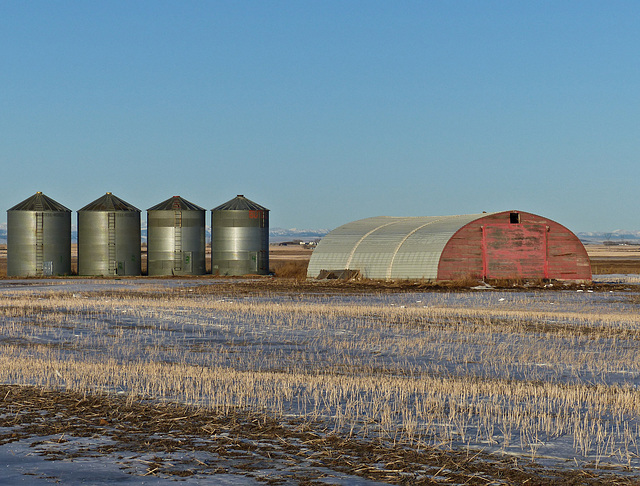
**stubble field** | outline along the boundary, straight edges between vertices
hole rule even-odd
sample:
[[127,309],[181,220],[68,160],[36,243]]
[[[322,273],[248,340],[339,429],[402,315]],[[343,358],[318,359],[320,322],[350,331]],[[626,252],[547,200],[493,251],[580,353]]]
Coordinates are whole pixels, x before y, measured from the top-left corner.
[[0,317],[1,447],[35,444],[29,451],[63,463],[94,457],[108,458],[118,470],[150,480],[207,479],[279,484],[371,484],[375,482],[407,484],[636,484],[640,475],[640,289],[628,281],[594,286],[472,290],[349,283],[306,282],[288,279],[155,279],[58,279],[0,280]]

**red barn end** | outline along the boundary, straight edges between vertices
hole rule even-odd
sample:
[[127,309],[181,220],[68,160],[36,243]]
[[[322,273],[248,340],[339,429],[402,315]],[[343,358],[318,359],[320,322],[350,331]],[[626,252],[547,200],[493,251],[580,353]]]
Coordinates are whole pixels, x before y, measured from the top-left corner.
[[310,260],[307,276],[313,279],[325,271],[332,272],[346,270],[359,271],[364,278],[391,280],[398,279],[454,280],[470,277],[481,279],[548,279],[578,281],[589,281],[592,277],[589,258],[583,244],[570,230],[556,222],[544,217],[520,211],[505,211],[472,215],[423,217],[375,217],[348,223],[332,231],[319,243]]

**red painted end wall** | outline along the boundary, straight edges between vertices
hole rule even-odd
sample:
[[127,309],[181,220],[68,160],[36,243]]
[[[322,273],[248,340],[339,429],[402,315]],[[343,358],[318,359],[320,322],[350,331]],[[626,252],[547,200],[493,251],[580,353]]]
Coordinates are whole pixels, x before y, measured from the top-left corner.
[[[578,238],[565,227],[549,219],[529,213],[519,212],[520,222],[513,225],[514,229],[521,225],[513,239],[509,237],[510,218],[511,210],[480,218],[468,224],[455,233],[447,243],[441,255],[438,268],[438,280],[454,280],[467,277],[480,278],[547,278],[561,280],[591,280],[592,276],[589,257],[584,247]],[[532,258],[532,254],[512,246],[520,234],[531,235],[541,235],[542,231],[535,231],[535,225],[547,226],[546,237],[546,268],[542,269],[539,258]],[[491,245],[491,249],[483,249],[483,244]],[[487,234],[483,240],[483,225]],[[490,267],[487,273],[487,259]]]

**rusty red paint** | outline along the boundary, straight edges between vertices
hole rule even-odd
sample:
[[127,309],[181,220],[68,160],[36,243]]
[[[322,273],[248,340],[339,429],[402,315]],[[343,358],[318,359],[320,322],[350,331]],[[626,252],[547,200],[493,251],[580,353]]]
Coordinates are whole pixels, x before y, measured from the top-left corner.
[[514,274],[524,278],[548,278],[547,253],[547,241],[546,237],[548,226],[538,224],[494,224],[483,225],[483,273],[486,278],[494,279],[511,278]]
[[551,220],[529,213],[520,213],[519,223],[510,223],[510,212],[502,212],[480,218],[464,226],[451,237],[441,254],[438,270],[438,280],[453,280],[470,276],[476,278],[547,278],[563,280],[588,280],[592,279],[589,258],[583,245],[573,233],[563,226]]

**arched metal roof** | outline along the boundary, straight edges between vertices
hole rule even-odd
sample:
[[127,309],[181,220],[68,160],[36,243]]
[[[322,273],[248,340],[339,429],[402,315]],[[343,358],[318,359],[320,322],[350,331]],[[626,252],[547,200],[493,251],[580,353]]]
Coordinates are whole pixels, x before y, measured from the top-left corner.
[[364,219],[348,223],[332,231],[322,239],[313,253],[308,268],[307,277],[315,277],[323,270],[341,270],[346,269],[359,270],[363,277],[375,279],[436,279],[440,256],[447,242],[459,229],[471,222],[494,213],[484,213],[469,215],[413,217],[395,217],[381,216]]

